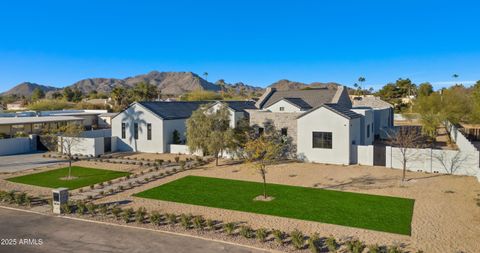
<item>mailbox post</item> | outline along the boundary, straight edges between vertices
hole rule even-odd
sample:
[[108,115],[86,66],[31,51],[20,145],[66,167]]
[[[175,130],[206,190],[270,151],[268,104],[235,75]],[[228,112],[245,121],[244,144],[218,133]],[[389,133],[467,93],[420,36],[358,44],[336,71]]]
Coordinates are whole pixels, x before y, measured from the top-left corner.
[[58,214],[62,214],[61,205],[69,203],[68,202],[68,188],[58,188],[53,190],[52,191],[53,202],[52,200],[53,206],[53,213]]

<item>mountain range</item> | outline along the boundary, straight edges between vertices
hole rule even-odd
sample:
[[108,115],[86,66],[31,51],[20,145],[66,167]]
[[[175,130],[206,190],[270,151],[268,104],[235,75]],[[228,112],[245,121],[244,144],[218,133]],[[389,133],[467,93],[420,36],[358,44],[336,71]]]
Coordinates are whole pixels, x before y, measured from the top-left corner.
[[[221,89],[220,80],[215,83],[211,83],[194,73],[190,72],[166,72],[152,71],[148,73],[122,79],[112,78],[90,78],[84,79],[67,86],[71,88],[78,89],[85,94],[95,91],[99,93],[110,93],[114,87],[118,86],[127,87],[132,87],[141,82],[149,83],[158,87],[162,94],[180,95],[195,90],[219,91]],[[36,88],[39,88],[47,94],[47,97],[56,91],[62,92],[63,88],[59,88],[28,82],[24,82],[15,86],[9,90],[0,94],[1,96],[13,95],[29,97]],[[268,86],[281,90],[296,89],[300,89],[308,87],[321,87],[327,85],[340,85],[336,83],[321,83],[317,82],[309,84],[282,79]],[[226,83],[223,85],[227,88],[232,89],[238,92],[261,92],[264,88],[245,84],[240,82],[235,84]]]

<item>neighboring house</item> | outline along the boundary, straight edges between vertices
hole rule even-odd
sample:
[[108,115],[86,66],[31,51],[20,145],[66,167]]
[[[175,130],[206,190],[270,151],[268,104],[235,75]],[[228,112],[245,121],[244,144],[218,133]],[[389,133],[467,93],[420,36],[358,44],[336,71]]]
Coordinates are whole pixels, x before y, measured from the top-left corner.
[[112,98],[107,98],[109,99],[84,99],[84,102],[90,104],[94,105],[103,106],[110,108],[112,108],[111,99]]
[[98,115],[98,124],[99,128],[111,128],[112,120],[112,118],[116,116],[119,113],[103,113]]
[[227,105],[232,117],[231,126],[235,127],[241,119],[249,117],[244,110],[248,108],[254,108],[254,103],[247,101],[224,101],[220,102],[210,101],[186,102],[182,101],[173,101],[169,102],[159,101],[153,102],[138,102],[131,105],[126,109],[115,116],[112,120],[112,136],[117,136],[116,150],[123,151],[132,151],[156,153],[166,153],[170,152],[170,144],[173,144],[173,134],[176,129],[181,140],[185,140],[186,128],[186,121],[194,111],[200,108],[200,106],[214,103],[209,107],[213,110],[219,109],[222,104]]
[[7,110],[12,111],[18,111],[27,110],[26,105],[27,104],[23,101],[15,101],[17,102],[8,103],[6,106]]
[[86,130],[96,129],[99,128],[99,115],[106,113],[107,113],[107,110],[60,110],[58,111],[42,111],[38,113],[38,116],[71,116],[78,117],[83,119],[83,124]]
[[385,135],[387,130],[393,128],[394,124],[394,112],[393,105],[380,99],[381,98],[370,95],[364,96],[351,96],[353,107],[369,107],[373,109],[374,113],[374,127],[375,137],[378,138],[383,135]]
[[42,117],[0,117],[0,134],[10,136],[15,136],[16,133],[33,134],[38,134],[43,132],[49,129],[57,129],[62,126],[70,122],[81,123],[83,122],[83,119],[79,117],[69,116],[46,116]]

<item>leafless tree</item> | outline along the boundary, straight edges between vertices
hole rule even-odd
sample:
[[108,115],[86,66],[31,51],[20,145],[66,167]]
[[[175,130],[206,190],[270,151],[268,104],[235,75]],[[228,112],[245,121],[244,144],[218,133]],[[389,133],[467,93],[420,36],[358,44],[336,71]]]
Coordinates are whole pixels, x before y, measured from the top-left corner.
[[449,156],[447,153],[442,151],[437,154],[433,156],[441,165],[446,172],[446,173],[450,174],[454,174],[457,170],[459,170],[462,165],[469,157],[468,155],[461,152],[462,151],[457,151],[454,156]]
[[60,128],[61,135],[59,137],[59,143],[61,150],[63,154],[67,155],[69,164],[69,167],[67,179],[72,179],[71,175],[73,155],[72,151],[76,148],[81,141],[81,135],[84,129],[81,124],[70,123],[65,126]]
[[400,160],[402,164],[403,172],[402,177],[402,181],[406,181],[406,175],[407,163],[414,159],[416,155],[415,149],[420,147],[420,145],[424,139],[419,129],[415,127],[400,127],[392,133],[389,133],[389,144],[393,147],[399,148],[401,155]]

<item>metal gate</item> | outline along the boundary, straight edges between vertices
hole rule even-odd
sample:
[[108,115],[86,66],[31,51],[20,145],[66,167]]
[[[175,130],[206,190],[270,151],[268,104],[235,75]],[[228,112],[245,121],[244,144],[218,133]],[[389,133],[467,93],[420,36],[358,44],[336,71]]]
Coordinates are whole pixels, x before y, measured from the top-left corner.
[[104,137],[104,151],[105,153],[110,152],[111,152],[111,137]]
[[374,148],[374,159],[373,164],[376,166],[386,166],[386,146],[379,146],[375,145]]

